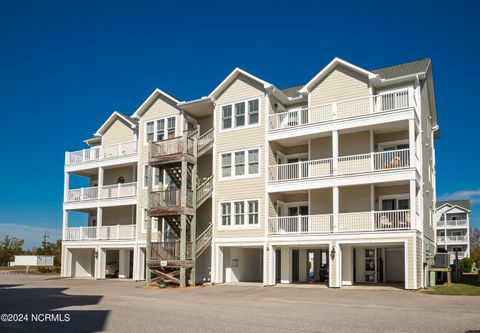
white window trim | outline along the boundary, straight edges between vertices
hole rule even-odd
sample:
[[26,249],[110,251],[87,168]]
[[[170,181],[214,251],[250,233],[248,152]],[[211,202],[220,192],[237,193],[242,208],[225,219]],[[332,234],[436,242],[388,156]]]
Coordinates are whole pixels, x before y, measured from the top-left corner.
[[[147,209],[148,208],[143,208],[142,211],[141,230],[142,233],[146,233],[147,231],[145,225],[145,220]],[[151,217],[151,224],[152,232],[154,233],[158,233],[158,219],[159,219],[158,217],[156,221],[154,220],[156,219]],[[155,223],[157,223],[157,228],[154,228]]]
[[[260,229],[261,221],[261,210],[262,212],[261,199],[259,198],[250,198],[248,199],[236,199],[220,201],[218,203],[217,212],[218,220],[218,230],[233,230],[256,229]],[[248,201],[258,201],[258,224],[248,224]],[[244,202],[244,225],[235,225],[235,202],[240,202],[240,201]],[[230,203],[231,207],[230,214],[230,219],[231,223],[230,226],[222,226],[222,204],[226,203]]]
[[395,199],[396,201],[397,207],[398,205],[398,201],[400,200],[409,199],[409,208],[411,211],[412,204],[410,201],[410,195],[408,194],[403,193],[401,194],[396,194],[379,196],[379,202],[378,211],[383,211],[381,207],[382,207],[382,201],[386,200]]
[[[164,169],[163,172],[163,186],[156,185],[152,182],[152,190],[165,190],[167,187],[167,185],[165,181],[167,175]],[[142,170],[142,175],[141,180],[142,178],[142,189],[148,189],[148,185],[149,184],[145,185],[145,167],[149,165],[148,164],[144,164]],[[155,171],[156,170],[152,169],[152,181],[153,179],[155,175]]]
[[[253,128],[261,126],[262,120],[261,114],[262,104],[262,96],[257,96],[257,97],[240,100],[219,105],[220,123],[218,127],[220,133],[225,132],[229,132],[249,128]],[[254,124],[248,124],[249,120],[248,103],[247,102],[258,99],[258,103],[259,107],[258,112],[258,122]],[[235,126],[235,104],[239,103],[245,103],[245,125],[241,126]],[[231,128],[223,129],[223,107],[230,105],[232,109],[231,124],[232,124]]]
[[154,122],[154,128],[153,135],[154,133],[154,138],[153,142],[156,142],[155,137],[156,139],[157,129],[157,122],[160,120],[164,119],[165,133],[165,137],[168,137],[168,118],[170,118],[174,117],[175,119],[175,137],[178,136],[178,126],[179,128],[178,119],[178,115],[174,114],[175,115],[171,115],[152,119],[144,120],[143,129],[143,143],[146,148],[148,146],[147,135],[147,123],[152,122]]
[[[261,147],[251,147],[253,148],[239,149],[241,150],[219,152],[220,175],[219,180],[222,181],[231,180],[235,180],[249,178],[256,178],[261,176]],[[248,152],[251,150],[258,150],[258,173],[254,174],[249,174],[248,171],[249,163],[249,159]],[[235,175],[235,153],[244,151],[245,155],[244,164],[245,171],[244,175],[238,175],[240,176]],[[223,176],[223,172],[222,155],[229,154],[231,155],[231,176]]]

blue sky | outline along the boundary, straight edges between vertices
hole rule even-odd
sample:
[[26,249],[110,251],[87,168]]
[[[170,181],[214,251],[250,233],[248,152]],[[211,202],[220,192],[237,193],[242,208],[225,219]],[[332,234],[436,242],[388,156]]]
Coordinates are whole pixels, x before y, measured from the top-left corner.
[[[82,140],[89,137],[114,110],[131,114],[157,86],[182,100],[194,99],[208,94],[233,68],[238,66],[282,88],[305,83],[336,55],[368,70],[426,57],[432,57],[441,137],[437,144],[438,198],[469,197],[473,203],[474,224],[480,227],[480,179],[478,175],[480,157],[477,145],[479,68],[478,59],[480,26],[477,17],[480,7],[478,2],[457,1],[444,4],[436,1],[364,2],[322,3],[318,1],[275,2],[247,1],[230,2],[142,1],[46,1],[3,1],[0,5],[0,107],[3,124],[1,134],[2,144],[0,170],[4,177],[0,194],[0,235],[20,233],[18,225],[31,226],[29,245],[34,245],[35,236],[40,241],[44,229],[61,229],[64,151],[83,148]],[[23,234],[28,227],[21,228]]]

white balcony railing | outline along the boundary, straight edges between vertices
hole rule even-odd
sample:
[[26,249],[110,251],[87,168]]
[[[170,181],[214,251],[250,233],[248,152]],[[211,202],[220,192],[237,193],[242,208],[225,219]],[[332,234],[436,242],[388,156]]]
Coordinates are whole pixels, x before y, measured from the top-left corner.
[[65,196],[65,202],[80,202],[93,200],[106,199],[122,198],[136,196],[137,188],[137,182],[132,182],[130,183],[119,184],[111,185],[107,185],[100,187],[90,187],[68,190]]
[[117,144],[100,146],[73,152],[66,152],[65,165],[70,165],[106,159],[114,158],[131,155],[137,153],[138,146],[137,141],[133,141]]
[[[466,220],[447,220],[446,223],[446,227],[467,227],[468,225],[468,221]],[[441,220],[437,222],[437,226],[441,227],[445,227],[445,220]]]
[[333,214],[323,214],[321,215],[295,216],[275,217],[269,218],[269,234],[286,234],[293,233],[297,234],[304,233],[329,233],[333,231]]
[[397,150],[347,156],[338,157],[338,172],[334,171],[334,162],[332,158],[275,165],[269,167],[269,182],[275,182],[326,177],[331,176],[335,174],[340,175],[371,172],[406,168],[410,166],[410,149]]
[[468,240],[468,237],[465,235],[449,235],[445,236],[439,236],[437,237],[437,241],[442,243],[449,242],[453,243],[458,242],[460,243],[469,241]]
[[80,227],[66,228],[64,234],[64,240],[76,241],[93,240],[116,240],[131,239],[135,239],[136,235],[135,233],[136,229],[136,225],[113,225],[111,226],[89,227]]
[[374,113],[398,110],[414,106],[415,100],[410,98],[410,92],[407,89],[383,94],[363,97],[355,99],[335,102],[309,108],[291,110],[270,115],[269,122],[269,130],[275,130],[287,128],[292,128],[319,123],[336,119],[341,119],[355,117]]
[[269,217],[269,234],[275,235],[288,234],[319,233],[346,232],[373,231],[384,231],[407,230],[411,228],[412,224],[410,216],[410,210],[397,210],[393,211],[383,211],[344,213],[338,214],[338,225],[335,227],[335,219],[333,214],[310,215],[300,216]]

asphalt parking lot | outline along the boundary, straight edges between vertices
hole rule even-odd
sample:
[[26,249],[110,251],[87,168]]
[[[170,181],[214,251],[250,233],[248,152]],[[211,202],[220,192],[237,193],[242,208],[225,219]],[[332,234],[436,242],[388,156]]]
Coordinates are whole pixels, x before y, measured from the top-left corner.
[[[142,283],[106,280],[102,281],[71,279],[60,279],[51,277],[0,274],[0,313],[38,315],[28,322],[0,322],[0,332],[43,331],[96,332],[100,331],[121,332],[174,332],[183,331],[206,332],[279,332],[295,331],[328,332],[463,332],[480,328],[480,297],[427,295],[401,290],[375,290],[273,287],[266,288],[259,286],[222,286],[189,288],[185,290],[175,289],[145,289]],[[38,314],[55,314],[56,318],[42,321]]]

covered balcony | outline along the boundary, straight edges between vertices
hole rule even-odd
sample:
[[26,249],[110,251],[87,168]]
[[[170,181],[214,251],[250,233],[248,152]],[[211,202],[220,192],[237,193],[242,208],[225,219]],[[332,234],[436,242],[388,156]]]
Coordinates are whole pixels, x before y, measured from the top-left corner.
[[301,128],[306,126],[324,123],[335,120],[355,118],[364,116],[382,114],[407,109],[415,108],[417,104],[413,90],[405,88],[390,92],[382,93],[350,100],[338,101],[321,105],[314,105],[307,108],[302,108],[280,109],[269,116],[269,132],[281,131],[287,129]]
[[377,232],[410,230],[417,228],[417,222],[420,218],[416,213],[416,207],[411,207],[409,202],[416,202],[416,184],[412,183],[414,193],[411,195],[409,183],[404,182],[396,184],[388,184],[350,186],[312,190],[308,193],[302,192],[270,193],[270,199],[271,211],[276,213],[268,219],[269,226],[268,231],[270,235],[299,235],[360,232]]

